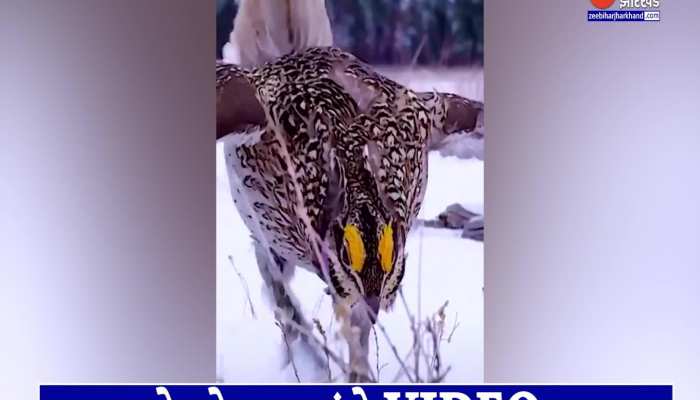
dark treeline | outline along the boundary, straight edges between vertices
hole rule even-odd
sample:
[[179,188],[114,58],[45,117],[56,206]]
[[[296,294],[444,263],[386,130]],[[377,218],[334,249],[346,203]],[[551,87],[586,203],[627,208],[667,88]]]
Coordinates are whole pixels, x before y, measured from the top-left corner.
[[[336,45],[373,64],[409,64],[414,61],[422,65],[458,65],[483,63],[484,42],[483,13],[483,0],[326,0]],[[228,35],[232,28],[236,9],[235,0],[217,0],[217,57],[221,56],[221,48],[228,40]]]

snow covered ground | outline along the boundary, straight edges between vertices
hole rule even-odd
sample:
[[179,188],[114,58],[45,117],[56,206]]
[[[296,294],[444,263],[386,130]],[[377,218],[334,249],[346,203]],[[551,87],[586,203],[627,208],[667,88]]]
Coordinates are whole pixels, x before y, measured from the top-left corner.
[[[217,374],[220,381],[256,383],[297,382],[291,364],[285,364],[286,350],[269,301],[264,294],[249,234],[232,203],[221,142],[217,147]],[[456,327],[450,341],[443,341],[441,350],[444,365],[452,366],[445,382],[483,382],[483,243],[460,238],[461,231],[417,227],[411,232],[407,245],[408,263],[402,289],[412,312],[424,319],[434,313],[445,301],[450,300],[446,310],[446,331]],[[483,162],[430,154],[428,187],[420,218],[432,219],[452,203],[459,202],[471,211],[483,213]],[[479,70],[449,70],[432,73],[428,71],[405,71],[393,69],[384,71],[387,75],[418,90],[440,90],[451,91],[479,100],[483,100],[483,76]],[[323,293],[324,285],[317,277],[298,268],[292,281],[292,289],[299,300],[307,319],[319,319],[328,333],[335,332],[336,325],[332,311],[331,298]],[[399,299],[394,308],[390,313],[380,313],[379,319],[384,325],[401,355],[407,354],[413,344],[409,320]],[[400,367],[383,336],[378,332],[379,350],[375,349],[374,338],[370,338],[370,365],[382,365],[379,381],[392,382]],[[310,366],[301,355],[295,355],[295,362],[302,382],[326,381],[326,373]],[[329,336],[330,347],[345,352],[340,340]],[[254,316],[245,292],[249,290]]]

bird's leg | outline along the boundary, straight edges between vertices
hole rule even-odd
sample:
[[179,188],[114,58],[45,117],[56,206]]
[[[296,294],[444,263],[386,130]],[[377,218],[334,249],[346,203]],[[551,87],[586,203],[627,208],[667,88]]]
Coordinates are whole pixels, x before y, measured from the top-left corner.
[[[266,289],[269,290],[275,305],[280,312],[284,313],[287,319],[293,322],[300,327],[309,328],[310,325],[304,319],[299,306],[288,286],[289,279],[291,278],[291,269],[293,266],[288,264],[287,261],[277,255],[273,250],[256,243],[255,247],[258,266],[265,285]],[[284,323],[285,318],[280,318],[283,322],[283,327],[284,333],[288,339],[292,340],[298,337],[299,331],[288,324]]]
[[293,356],[290,344],[300,337],[300,350],[310,357],[318,367],[323,367],[325,360],[322,352],[314,346],[312,340],[307,336],[313,334],[311,326],[303,316],[301,309],[287,284],[291,278],[294,265],[290,264],[271,249],[264,247],[256,242],[255,246],[257,263],[266,288],[270,291],[276,307],[283,316],[276,316],[280,323],[288,351],[289,362]]
[[358,306],[354,307],[351,314],[351,326],[358,329],[358,333],[357,340],[352,340],[348,342],[351,371],[349,378],[350,382],[366,382],[370,380],[369,349],[369,336],[373,325],[370,318],[362,303]]

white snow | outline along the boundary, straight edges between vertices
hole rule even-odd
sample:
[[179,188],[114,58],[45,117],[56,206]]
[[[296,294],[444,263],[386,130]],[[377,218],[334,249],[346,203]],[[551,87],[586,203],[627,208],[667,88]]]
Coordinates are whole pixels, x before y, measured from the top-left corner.
[[[280,330],[276,325],[270,303],[263,294],[263,289],[248,231],[239,217],[231,199],[221,142],[217,146],[217,373],[220,381],[254,383],[297,382],[292,367],[284,362],[287,354]],[[444,364],[452,368],[446,378],[447,382],[483,383],[483,243],[460,238],[461,231],[416,227],[412,232],[407,243],[408,264],[402,287],[411,311],[425,319],[448,300],[446,326],[447,334],[458,321],[458,325],[450,342],[443,342],[441,349]],[[420,218],[432,219],[448,205],[458,201],[471,211],[483,213],[483,161],[462,160],[431,153],[428,186]],[[336,332],[330,297],[324,294],[322,280],[302,269],[298,268],[292,281],[292,290],[301,303],[305,317],[309,320],[318,318],[328,333]],[[379,317],[402,356],[408,353],[413,341],[408,317],[398,298],[390,313],[381,312]],[[383,365],[379,380],[385,382],[393,381],[400,367],[379,330],[379,365]],[[324,372],[312,367],[301,351],[295,351],[295,362],[302,382],[315,382],[328,380]],[[483,90],[470,88],[459,92],[472,98],[483,99]],[[243,283],[236,272],[241,274],[250,291],[250,299],[257,315],[253,319]],[[347,354],[341,340],[330,336],[331,347]],[[374,336],[370,340],[370,365],[376,366]],[[233,256],[235,267],[229,262],[228,256]],[[419,281],[421,285],[419,307]]]

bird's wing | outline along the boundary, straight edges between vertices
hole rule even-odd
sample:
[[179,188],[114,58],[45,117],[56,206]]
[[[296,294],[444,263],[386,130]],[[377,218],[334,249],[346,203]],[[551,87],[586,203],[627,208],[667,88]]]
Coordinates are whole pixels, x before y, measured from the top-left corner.
[[429,92],[423,92],[418,95],[434,110],[433,121],[434,126],[428,144],[429,151],[439,151],[443,154],[456,155],[462,158],[470,158],[474,157],[483,160],[484,122],[484,103],[449,93]]
[[251,125],[264,126],[266,122],[264,111],[256,96],[256,90],[246,75],[246,71],[235,65],[217,62],[216,71],[216,92],[217,96],[216,107],[216,136],[217,140],[233,132],[243,132],[245,127]]

